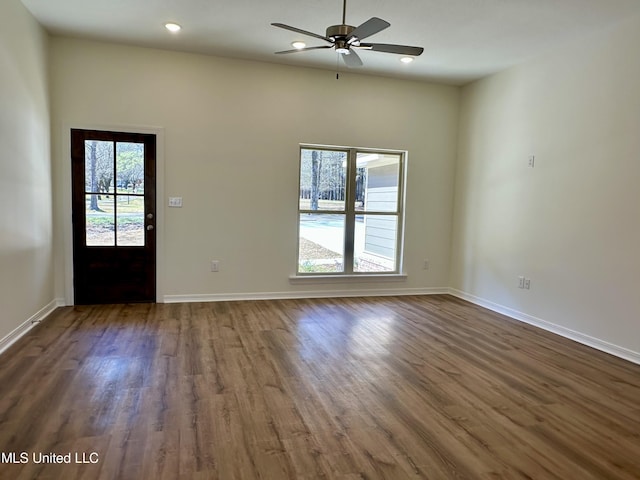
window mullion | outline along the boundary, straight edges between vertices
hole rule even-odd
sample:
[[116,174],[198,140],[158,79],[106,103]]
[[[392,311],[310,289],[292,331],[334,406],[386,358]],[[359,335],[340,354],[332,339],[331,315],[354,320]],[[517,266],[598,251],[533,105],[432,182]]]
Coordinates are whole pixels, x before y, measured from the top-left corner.
[[355,233],[355,198],[357,162],[356,163],[357,153],[356,149],[350,149],[348,154],[347,163],[347,187],[345,199],[346,214],[345,223],[344,265],[344,272],[351,275],[354,271],[354,255]]
[[[114,246],[118,247],[118,208],[117,185],[117,142],[113,140],[113,160],[112,158],[113,166],[113,180],[112,178],[113,186],[113,197],[114,227]],[[107,189],[107,196],[108,194],[108,187]]]

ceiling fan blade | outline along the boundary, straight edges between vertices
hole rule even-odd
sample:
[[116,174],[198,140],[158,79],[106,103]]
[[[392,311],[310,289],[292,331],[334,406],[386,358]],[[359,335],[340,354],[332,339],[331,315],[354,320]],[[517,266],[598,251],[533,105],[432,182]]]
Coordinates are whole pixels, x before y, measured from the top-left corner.
[[312,50],[321,49],[330,49],[334,47],[331,45],[325,45],[327,46],[322,46],[308,47],[300,49],[294,49],[282,51],[275,52],[275,54],[285,54],[301,52]]
[[351,49],[350,49],[348,54],[346,53],[341,54],[342,58],[347,66],[350,67],[359,67],[363,65],[363,63],[360,57],[356,54],[355,50]]
[[404,55],[418,56],[422,54],[425,48],[420,47],[389,44],[369,43],[367,44],[360,44],[358,47],[375,51],[388,53],[392,53]]
[[347,43],[350,43],[350,40],[356,38],[359,40],[361,40],[377,33],[389,27],[391,24],[377,17],[373,17],[359,26],[354,30],[351,33],[347,38]]
[[271,23],[272,26],[278,27],[305,35],[317,38],[328,42],[333,43],[330,39],[324,36],[307,31],[281,23]]

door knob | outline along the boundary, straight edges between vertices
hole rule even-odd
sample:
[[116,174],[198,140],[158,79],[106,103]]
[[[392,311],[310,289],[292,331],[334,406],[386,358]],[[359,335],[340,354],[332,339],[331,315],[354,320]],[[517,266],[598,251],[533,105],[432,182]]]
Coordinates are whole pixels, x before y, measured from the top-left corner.
[[154,217],[155,216],[151,213],[148,213],[146,216],[147,219],[153,219]]
[[149,231],[153,230],[154,228],[154,226],[152,225],[147,225],[146,229]]

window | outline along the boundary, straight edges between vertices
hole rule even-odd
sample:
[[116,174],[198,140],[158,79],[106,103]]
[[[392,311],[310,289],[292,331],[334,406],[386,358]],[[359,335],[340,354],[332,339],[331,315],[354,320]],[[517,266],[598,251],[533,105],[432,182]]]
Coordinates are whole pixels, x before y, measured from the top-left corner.
[[139,143],[115,141],[85,140],[85,188],[86,246],[145,246],[144,165],[144,143]]
[[391,274],[400,272],[402,225],[404,153],[363,149],[302,146],[300,152],[298,255],[297,275]]

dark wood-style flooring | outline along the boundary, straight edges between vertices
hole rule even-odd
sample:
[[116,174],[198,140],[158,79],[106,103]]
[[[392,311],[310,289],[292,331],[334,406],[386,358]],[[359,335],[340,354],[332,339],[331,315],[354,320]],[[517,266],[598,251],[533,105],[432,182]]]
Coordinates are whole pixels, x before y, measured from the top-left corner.
[[[196,479],[490,479],[631,480],[640,478],[640,367],[445,295],[415,297],[92,306],[60,308],[0,357],[0,479]],[[35,463],[50,454],[71,455],[70,463]],[[12,453],[29,456],[27,463],[8,463]]]

